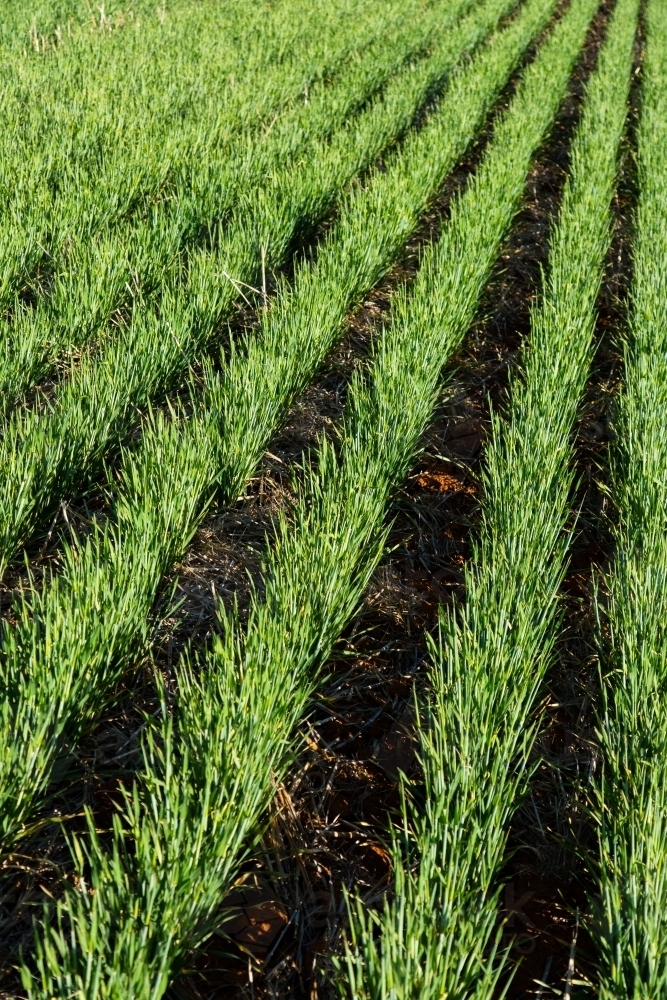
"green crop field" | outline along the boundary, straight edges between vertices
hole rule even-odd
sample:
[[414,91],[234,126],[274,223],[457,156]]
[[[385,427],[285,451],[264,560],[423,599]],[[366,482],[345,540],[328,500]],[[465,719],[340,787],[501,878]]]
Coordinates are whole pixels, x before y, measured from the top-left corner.
[[667,1000],[667,0],[146,0],[0,0],[0,939],[0,1000],[582,1000]]

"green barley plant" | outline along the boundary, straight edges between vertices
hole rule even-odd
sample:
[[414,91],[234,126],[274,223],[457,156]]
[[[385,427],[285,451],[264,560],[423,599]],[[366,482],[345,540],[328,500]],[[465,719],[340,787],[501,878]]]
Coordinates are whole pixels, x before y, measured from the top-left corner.
[[486,456],[482,521],[473,564],[466,572],[466,606],[441,614],[439,639],[431,644],[430,692],[423,706],[419,734],[424,791],[417,799],[406,785],[402,827],[393,833],[394,893],[379,912],[367,912],[359,898],[350,903],[350,929],[345,959],[339,963],[340,995],[352,998],[488,998],[502,994],[508,953],[501,951],[497,880],[503,861],[509,821],[525,793],[531,770],[530,755],[537,729],[536,711],[545,672],[551,662],[558,621],[558,593],[566,561],[566,529],[573,478],[572,435],[590,364],[596,300],[611,237],[610,208],[616,180],[618,150],[626,116],[638,6],[637,0],[618,0],[596,70],[588,84],[582,120],[574,138],[559,219],[553,231],[541,302],[533,309],[531,341],[523,348],[521,375],[511,378],[507,419],[495,415]]
[[[149,423],[139,447],[126,453],[114,518],[79,547],[64,549],[64,572],[20,604],[18,627],[6,625],[0,652],[0,676],[7,695],[0,720],[6,738],[0,761],[0,843],[6,852],[30,829],[36,806],[42,802],[52,778],[82,735],[95,721],[121,675],[139,658],[148,634],[147,618],[164,573],[185,548],[216,488],[222,502],[234,502],[258,463],[296,395],[305,387],[337,338],[347,310],[391,264],[425,206],[469,142],[526,46],[547,20],[554,0],[531,0],[518,17],[456,79],[422,132],[414,134],[384,172],[377,172],[366,187],[352,196],[314,264],[302,266],[291,289],[285,288],[265,320],[261,334],[231,356],[219,376],[209,378],[203,408],[188,422],[157,417]],[[165,346],[156,340],[156,365]],[[69,446],[66,433],[59,447]]]
[[[101,358],[84,359],[44,415],[32,410],[15,412],[0,444],[0,574],[47,510],[98,475],[104,460],[136,423],[143,408],[186,375],[190,365],[209,348],[238,295],[238,283],[255,284],[263,248],[269,267],[284,261],[294,235],[304,223],[325,215],[343,186],[406,130],[435,83],[447,77],[467,50],[479,44],[502,16],[514,7],[514,0],[488,0],[448,32],[425,63],[397,77],[351,126],[310,151],[310,162],[278,171],[240,208],[237,224],[228,227],[215,250],[196,250],[187,256],[187,279],[174,288],[167,283],[156,311],[136,306],[129,326],[119,328]],[[544,0],[529,18],[520,18],[497,60],[498,45],[480,55],[480,73],[467,70],[455,78],[442,114],[433,114],[429,127],[409,135],[404,147],[395,154],[385,175],[375,172],[368,187],[354,190],[337,226],[319,254],[316,269],[301,268],[294,293],[280,296],[286,307],[268,311],[260,336],[228,364],[230,392],[254,393],[250,406],[267,405],[279,414],[333,345],[346,311],[391,266],[421,212],[476,131],[496,94],[525,47],[524,36],[544,21],[553,0]],[[252,427],[253,435],[266,434],[265,422]],[[318,291],[321,274],[328,282],[326,295]],[[300,314],[290,304],[297,301]]]
[[602,692],[599,720],[602,763],[592,810],[599,825],[599,897],[592,937],[598,948],[600,967],[600,997],[646,1000],[663,996],[667,991],[667,727],[666,720],[667,646],[665,597],[667,593],[667,175],[667,21],[663,4],[652,0],[646,6],[646,43],[641,86],[641,116],[638,128],[638,199],[634,221],[634,269],[628,334],[624,345],[625,383],[618,402],[613,450],[611,496],[616,509],[615,554],[607,577],[608,599],[600,602]]
[[[106,852],[89,817],[89,837],[72,842],[81,891],[70,890],[57,905],[54,919],[36,931],[35,974],[24,964],[24,984],[31,998],[159,998],[186,959],[221,923],[219,907],[257,833],[258,822],[297,745],[294,732],[334,641],[356,610],[370,575],[380,559],[386,537],[384,520],[389,498],[406,473],[437,400],[441,367],[464,337],[504,235],[519,204],[531,158],[555,114],[596,4],[591,0],[576,0],[528,69],[513,104],[496,129],[492,148],[464,195],[456,201],[440,242],[427,253],[411,297],[398,295],[391,324],[375,347],[368,376],[357,375],[352,382],[339,448],[324,441],[315,464],[307,468],[292,524],[283,522],[267,558],[264,596],[254,595],[246,630],[221,610],[222,635],[202,661],[180,665],[173,714],[164,707],[162,723],[146,738],[143,774],[114,820],[112,851]],[[137,475],[126,491],[136,498],[147,478]]]

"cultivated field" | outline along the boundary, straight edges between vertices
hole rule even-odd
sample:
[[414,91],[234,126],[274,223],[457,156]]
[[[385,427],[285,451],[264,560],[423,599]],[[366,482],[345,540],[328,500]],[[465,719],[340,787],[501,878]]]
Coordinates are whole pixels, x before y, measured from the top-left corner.
[[598,996],[606,1000],[667,1000],[667,0],[310,0],[0,0],[0,577],[0,998],[7,1000],[488,1000]]

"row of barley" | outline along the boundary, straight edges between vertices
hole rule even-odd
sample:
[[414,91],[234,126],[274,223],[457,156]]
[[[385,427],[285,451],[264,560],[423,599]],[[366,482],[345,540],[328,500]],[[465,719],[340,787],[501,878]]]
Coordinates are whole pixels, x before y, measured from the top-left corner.
[[602,702],[598,719],[602,766],[594,808],[599,825],[599,907],[593,933],[600,954],[600,997],[654,998],[667,992],[667,725],[665,712],[667,692],[667,268],[667,16],[660,0],[648,0],[645,13],[646,41],[637,143],[638,203],[634,218],[633,277],[628,331],[624,346],[624,383],[617,409],[610,492],[616,508],[615,553],[606,582],[609,597],[600,603],[600,646]]

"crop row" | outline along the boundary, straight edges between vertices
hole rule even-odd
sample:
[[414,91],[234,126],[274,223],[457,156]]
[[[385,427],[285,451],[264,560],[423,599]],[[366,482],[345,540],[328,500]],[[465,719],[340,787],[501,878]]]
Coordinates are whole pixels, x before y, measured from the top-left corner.
[[608,598],[600,601],[602,684],[599,729],[603,767],[593,806],[599,823],[599,877],[600,903],[592,933],[600,956],[600,997],[662,997],[667,989],[667,733],[666,714],[667,650],[666,613],[667,575],[667,193],[667,21],[663,4],[650,0],[645,12],[647,33],[642,83],[641,116],[638,131],[638,176],[639,198],[634,220],[633,276],[629,330],[624,350],[625,384],[618,403],[612,470],[612,498],[616,507],[615,556],[607,577]]

